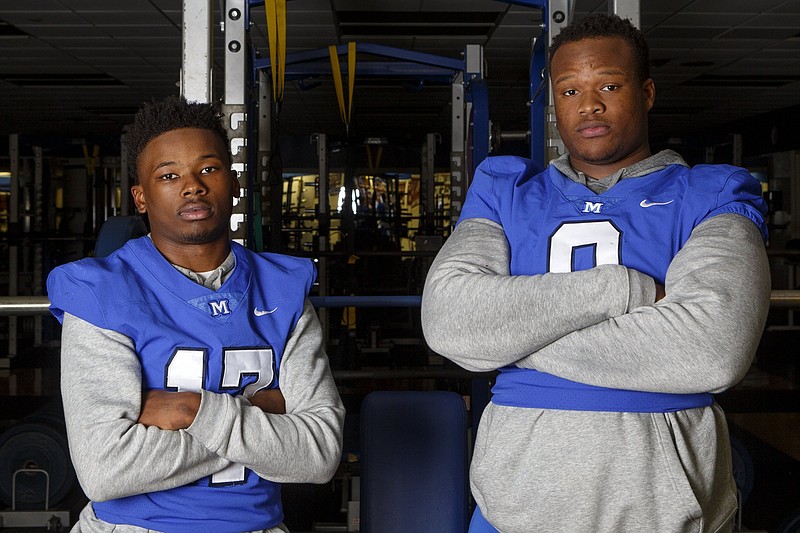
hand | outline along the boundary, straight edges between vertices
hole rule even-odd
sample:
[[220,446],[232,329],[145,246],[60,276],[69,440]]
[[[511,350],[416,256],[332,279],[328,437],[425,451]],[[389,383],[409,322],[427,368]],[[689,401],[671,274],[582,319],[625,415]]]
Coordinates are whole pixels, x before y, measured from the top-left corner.
[[258,407],[265,413],[278,414],[286,414],[285,399],[280,390],[281,389],[262,389],[248,399],[251,404]]
[[141,412],[137,422],[149,427],[153,426],[166,430],[175,430],[188,428],[194,420],[200,405],[200,394],[192,392],[174,392],[159,390],[148,390],[143,393]]
[[656,288],[656,294],[655,301],[657,302],[659,301],[666,296],[665,290],[664,286],[657,283],[655,284]]

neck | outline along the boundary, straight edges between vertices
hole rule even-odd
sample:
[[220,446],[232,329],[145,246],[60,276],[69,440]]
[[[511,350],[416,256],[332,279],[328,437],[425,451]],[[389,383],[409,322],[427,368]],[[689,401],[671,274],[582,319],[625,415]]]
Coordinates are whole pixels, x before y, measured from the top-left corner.
[[600,179],[613,174],[623,168],[628,167],[645,159],[652,155],[648,143],[636,151],[620,159],[612,161],[589,161],[578,159],[570,155],[570,163],[575,170],[595,179]]
[[177,244],[158,240],[153,237],[153,243],[160,253],[171,263],[195,272],[206,272],[214,269],[221,265],[230,253],[230,242],[226,239],[204,244]]

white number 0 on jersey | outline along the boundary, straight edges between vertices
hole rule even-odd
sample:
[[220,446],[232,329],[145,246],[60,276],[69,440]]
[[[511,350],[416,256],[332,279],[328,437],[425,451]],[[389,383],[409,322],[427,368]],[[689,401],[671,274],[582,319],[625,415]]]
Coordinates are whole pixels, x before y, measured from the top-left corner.
[[610,264],[620,264],[620,230],[609,221],[563,223],[553,234],[550,239],[550,247],[548,261],[548,271],[556,273],[566,273],[573,271],[573,261],[576,249],[590,247],[594,248],[595,265]]
[[[261,389],[270,385],[274,378],[274,351],[270,348],[224,349],[222,376],[220,390],[232,390],[241,388],[242,381],[247,376],[253,376],[257,379],[244,388],[243,395],[248,398]],[[198,392],[202,389],[207,371],[206,364],[206,351],[202,349],[192,349],[182,348],[175,351],[166,368],[165,384],[167,388],[180,391]],[[212,475],[211,484],[227,484],[245,481],[245,467],[238,464],[232,464],[226,468]]]

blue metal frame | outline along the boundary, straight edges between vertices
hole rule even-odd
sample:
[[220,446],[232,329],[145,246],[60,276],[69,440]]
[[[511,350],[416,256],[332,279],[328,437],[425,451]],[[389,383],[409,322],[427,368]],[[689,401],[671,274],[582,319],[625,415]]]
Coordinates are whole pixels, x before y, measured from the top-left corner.
[[[458,72],[463,72],[467,98],[473,104],[473,150],[471,159],[470,176],[474,173],[475,166],[488,156],[489,141],[488,94],[487,84],[479,72],[475,73],[467,72],[466,61],[419,52],[410,51],[371,43],[356,43],[356,52],[382,57],[400,60],[388,62],[378,61],[357,62],[356,71],[358,75],[396,77],[411,77],[422,80],[452,84]],[[328,48],[291,53],[286,55],[285,79],[300,80],[310,76],[328,72],[330,68],[330,53]],[[267,58],[254,59],[254,71],[271,67],[271,60]],[[348,54],[348,44],[343,44],[336,47],[338,55]],[[476,142],[477,138],[484,141]]]
[[[485,80],[466,71],[465,61],[424,53],[411,51],[370,43],[356,43],[357,52],[394,59],[403,61],[379,62],[374,61],[357,63],[356,73],[363,76],[412,77],[422,80],[443,83],[452,83],[454,75],[460,71],[465,73],[465,83],[468,89],[467,96],[473,104],[473,144],[472,171],[488,155],[489,131],[488,89]],[[536,41],[531,57],[529,77],[530,85],[529,93],[530,101],[529,117],[530,139],[530,158],[540,166],[544,166],[546,145],[545,117],[548,95],[547,55],[546,36],[550,29],[548,10],[549,0],[502,0],[509,4],[541,9],[543,13],[544,30],[542,36]],[[328,48],[286,54],[285,79],[297,80],[327,72],[330,68]],[[253,62],[254,70],[270,68],[271,60],[255,58]],[[248,7],[263,6],[265,0],[247,0]],[[337,45],[337,54],[347,54],[347,44]],[[486,143],[474,141],[485,137]],[[245,14],[249,22],[249,8]]]
[[548,96],[548,85],[549,81],[547,69],[547,35],[550,31],[549,8],[549,0],[501,0],[511,4],[541,9],[543,13],[542,19],[544,23],[542,36],[536,40],[531,57],[529,74],[530,82],[529,92],[530,100],[529,117],[530,139],[530,158],[542,169],[545,164],[546,138],[545,125],[545,118]]
[[[457,72],[465,69],[464,61],[430,54],[399,49],[387,46],[368,43],[356,43],[356,51],[382,57],[404,60],[405,61],[379,62],[372,61],[356,63],[356,74],[374,76],[408,76],[417,78],[450,83]],[[298,79],[329,72],[330,66],[328,48],[318,49],[287,54],[285,75],[287,79]],[[267,58],[255,59],[253,65],[255,70],[266,69],[271,66],[271,60]],[[348,44],[336,46],[337,54],[342,55],[348,53]]]

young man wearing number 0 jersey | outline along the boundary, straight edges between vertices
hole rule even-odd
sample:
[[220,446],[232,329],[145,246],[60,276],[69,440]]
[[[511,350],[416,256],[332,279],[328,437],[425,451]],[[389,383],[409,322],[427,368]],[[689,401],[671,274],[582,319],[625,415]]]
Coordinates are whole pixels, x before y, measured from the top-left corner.
[[151,234],[130,241],[107,258],[82,260],[55,268],[47,280],[52,313],[62,322],[62,391],[71,455],[81,485],[90,500],[73,532],[197,532],[285,531],[279,483],[325,483],[339,466],[344,410],[329,369],[320,325],[307,296],[316,274],[311,261],[271,253],[255,253],[230,240],[229,228],[233,202],[241,190],[231,164],[227,135],[212,106],[170,97],[142,106],[128,135],[129,152],[138,183],[131,188],[137,211],[148,216]]
[[726,421],[712,394],[736,384],[749,369],[769,307],[770,279],[764,244],[766,211],[759,182],[743,169],[722,165],[700,165],[690,168],[676,152],[650,153],[646,118],[656,96],[644,37],[631,23],[613,15],[593,15],[567,26],[552,42],[550,70],[558,130],[569,153],[540,171],[521,158],[489,157],[477,169],[457,226],[430,268],[423,296],[422,323],[427,342],[435,350],[471,370],[500,370],[477,434],[470,476],[477,507],[470,532],[730,532],[736,499]]

